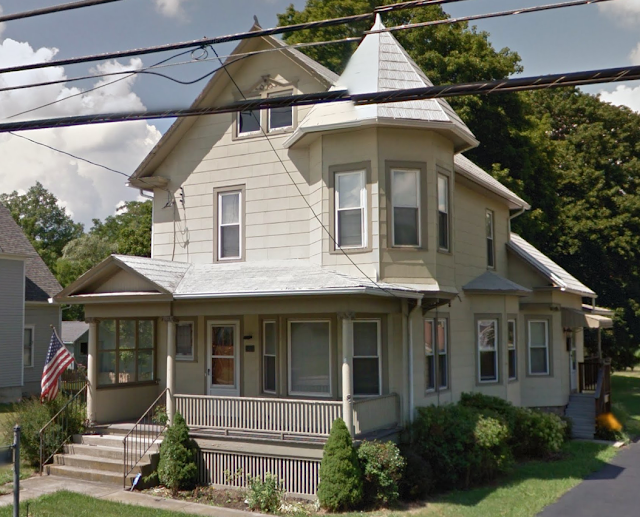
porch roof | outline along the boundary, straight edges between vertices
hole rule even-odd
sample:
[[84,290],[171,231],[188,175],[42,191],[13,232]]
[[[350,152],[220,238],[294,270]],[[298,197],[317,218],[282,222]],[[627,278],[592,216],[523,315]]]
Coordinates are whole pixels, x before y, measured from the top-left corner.
[[531,293],[531,290],[503,277],[492,271],[487,271],[482,274],[463,286],[463,290],[470,294],[499,294],[506,295],[525,296]]

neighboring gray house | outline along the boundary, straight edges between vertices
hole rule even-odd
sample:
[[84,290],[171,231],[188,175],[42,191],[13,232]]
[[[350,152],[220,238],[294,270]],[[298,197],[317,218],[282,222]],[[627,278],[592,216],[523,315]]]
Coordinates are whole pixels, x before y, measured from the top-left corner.
[[0,357],[0,402],[16,400],[25,395],[37,395],[40,391],[40,381],[51,334],[51,324],[60,329],[61,311],[59,304],[50,304],[48,300],[62,288],[13,219],[8,209],[0,204]]
[[88,340],[89,324],[82,321],[62,321],[62,327],[61,338],[64,344],[67,348],[74,356],[76,363],[87,367],[87,354]]

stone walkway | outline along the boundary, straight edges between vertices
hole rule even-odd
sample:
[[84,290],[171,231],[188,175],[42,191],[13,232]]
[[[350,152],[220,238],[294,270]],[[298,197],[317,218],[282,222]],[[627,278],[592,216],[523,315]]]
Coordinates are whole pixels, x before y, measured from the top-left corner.
[[[120,487],[95,482],[74,480],[55,476],[35,476],[26,480],[21,481],[21,502],[62,490],[88,495],[95,498],[170,511],[179,512],[191,515],[223,517],[262,517],[262,514],[244,511],[156,497],[138,492],[125,491]],[[13,494],[0,496],[0,507],[13,505]]]

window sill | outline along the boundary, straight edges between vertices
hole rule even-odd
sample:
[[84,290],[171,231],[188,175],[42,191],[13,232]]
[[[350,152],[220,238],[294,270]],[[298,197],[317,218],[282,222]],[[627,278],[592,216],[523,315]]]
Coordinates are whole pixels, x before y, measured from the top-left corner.
[[527,377],[535,378],[552,377],[552,374],[548,372],[546,373],[529,373],[528,372]]
[[329,252],[330,255],[357,254],[372,253],[372,247],[361,247],[359,248],[335,248]]
[[97,388],[99,390],[107,390],[118,389],[133,388],[144,387],[155,386],[159,385],[159,380],[154,381],[136,382],[127,383],[123,383],[108,385],[98,385]]
[[437,251],[438,253],[443,255],[452,256],[453,254],[454,253],[450,250],[441,248],[438,248]]
[[180,357],[176,356],[176,358],[175,358],[177,362],[188,362],[197,363],[197,361],[194,356],[188,357]]
[[396,245],[388,247],[387,246],[387,250],[394,251],[407,251],[412,252],[427,251],[427,248],[424,248],[420,246],[394,246]]

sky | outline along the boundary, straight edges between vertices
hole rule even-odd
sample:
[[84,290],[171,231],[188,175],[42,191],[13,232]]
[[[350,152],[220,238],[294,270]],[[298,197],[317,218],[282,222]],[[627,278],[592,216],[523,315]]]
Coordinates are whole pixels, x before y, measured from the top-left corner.
[[[0,24],[0,67],[192,40],[249,30],[255,14],[263,27],[276,26],[277,16],[291,4],[302,9],[306,0],[124,0],[109,4]],[[478,28],[491,34],[490,40],[496,49],[507,47],[520,53],[525,76],[625,66],[640,63],[640,0],[614,0],[598,4],[474,22]],[[89,230],[93,218],[103,218],[114,213],[121,201],[138,199],[139,192],[125,186],[126,177],[77,160],[11,134],[0,134],[0,192],[25,191],[38,181],[55,194],[71,216]],[[108,112],[187,107],[204,87],[205,81],[183,86],[157,77],[139,76],[127,78],[94,91],[87,91],[114,79],[104,78],[0,93],[0,121]],[[129,176],[170,125],[170,120],[148,122],[144,121],[22,132],[25,137],[107,166]],[[153,55],[123,60],[45,69],[0,75],[0,87],[70,78],[97,72],[108,72],[148,66],[170,55]],[[551,3],[555,0],[468,0],[443,7],[453,17],[464,16]],[[640,81],[588,87],[584,90],[601,96],[603,100],[640,111]],[[7,14],[64,3],[69,0],[0,0],[0,12]],[[182,80],[192,80],[212,70],[212,61],[166,68],[165,72]],[[68,97],[64,101],[15,117],[19,113]],[[233,43],[216,48],[222,54],[231,52]],[[176,61],[190,60],[187,54]]]

